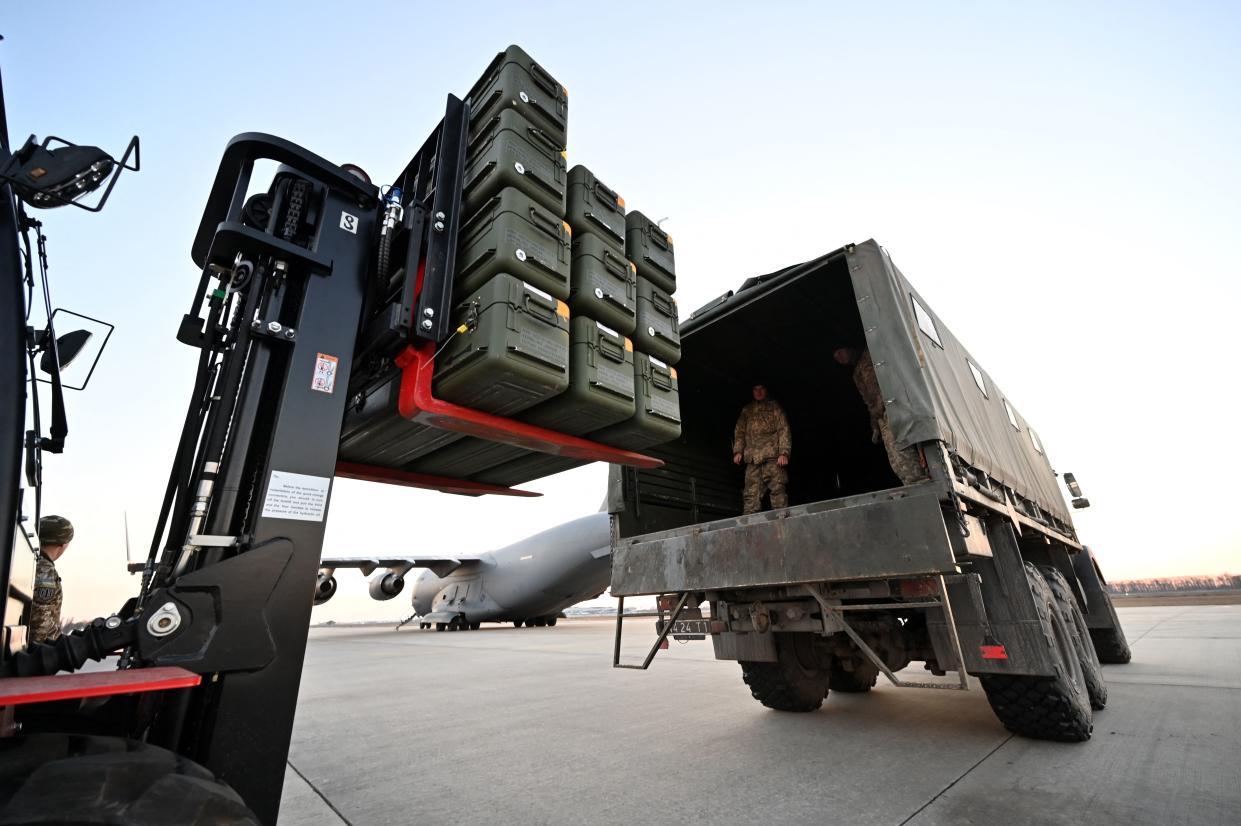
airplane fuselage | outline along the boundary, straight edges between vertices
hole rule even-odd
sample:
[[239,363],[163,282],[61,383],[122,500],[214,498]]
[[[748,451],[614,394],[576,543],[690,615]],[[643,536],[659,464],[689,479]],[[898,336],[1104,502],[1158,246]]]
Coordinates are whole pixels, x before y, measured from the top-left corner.
[[610,576],[611,519],[607,513],[596,513],[552,528],[501,549],[482,555],[479,564],[461,568],[442,578],[427,570],[413,584],[412,603],[415,613],[442,623],[450,616],[459,617],[462,623],[539,621],[556,617],[564,608],[599,595],[606,589]]

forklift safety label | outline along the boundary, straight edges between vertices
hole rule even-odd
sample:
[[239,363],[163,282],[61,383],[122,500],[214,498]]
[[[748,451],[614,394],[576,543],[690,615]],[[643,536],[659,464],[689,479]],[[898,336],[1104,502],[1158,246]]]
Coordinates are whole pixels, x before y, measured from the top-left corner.
[[358,220],[357,216],[342,211],[340,221],[340,228],[351,233],[356,235],[357,232]]
[[318,352],[312,381],[311,389],[329,394],[333,393],[339,358]]
[[321,522],[324,518],[331,478],[272,470],[262,513],[263,518],[279,518],[306,521]]

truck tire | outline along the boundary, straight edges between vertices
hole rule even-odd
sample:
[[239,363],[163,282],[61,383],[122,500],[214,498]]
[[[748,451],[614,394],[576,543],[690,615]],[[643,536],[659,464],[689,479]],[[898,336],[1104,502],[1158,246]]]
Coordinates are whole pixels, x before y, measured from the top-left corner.
[[766,662],[740,661],[743,678],[753,697],[766,707],[781,711],[798,712],[811,712],[821,707],[829,688],[829,670],[821,666],[811,647],[814,634],[799,632],[776,634],[775,641],[778,661],[774,663]]
[[260,824],[258,819],[231,788],[215,778],[211,772],[178,754],[140,742],[118,738],[62,734],[37,734],[14,738],[0,738],[0,820],[7,826],[54,823],[91,824],[167,824],[171,826],[204,826],[208,824]]
[[1037,739],[1065,742],[1081,742],[1090,739],[1093,727],[1090,698],[1078,658],[1072,644],[1072,621],[1065,618],[1047,582],[1032,564],[1026,563],[1027,580],[1035,601],[1045,641],[1057,672],[1055,676],[1005,675],[980,675],[979,679],[994,713],[1006,728],[1016,734]]
[[1101,711],[1106,706],[1108,694],[1099,659],[1084,617],[1070,586],[1059,570],[1051,566],[1042,566],[1040,570],[1058,603],[1064,616],[1069,619],[1074,643],[1085,682],[1087,687],[1092,709]]
[[864,693],[869,691],[876,685],[879,669],[869,661],[856,665],[852,671],[843,668],[838,658],[834,658],[830,670],[830,676],[829,685],[831,690],[847,693]]
[[1089,630],[1100,661],[1105,664],[1127,664],[1131,661],[1132,653],[1109,594],[1104,590],[1101,594],[1105,602],[1107,610],[1112,622],[1112,628],[1093,628]]

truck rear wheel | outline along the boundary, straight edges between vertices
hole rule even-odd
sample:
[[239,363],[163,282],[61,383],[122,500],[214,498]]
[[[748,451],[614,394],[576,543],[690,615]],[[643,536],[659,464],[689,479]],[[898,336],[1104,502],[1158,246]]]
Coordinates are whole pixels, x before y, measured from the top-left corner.
[[1108,689],[1102,673],[1100,662],[1082,612],[1067,581],[1058,569],[1050,566],[1045,566],[1040,569],[1064,615],[1069,621],[1070,629],[1073,633],[1073,640],[1087,688],[1092,708],[1097,711],[1105,708],[1108,695]]
[[1093,628],[1089,630],[1101,664],[1126,664],[1130,662],[1132,657],[1131,650],[1120,623],[1110,596],[1106,591],[1101,591],[1101,595],[1105,602],[1107,610],[1112,622],[1112,628]]
[[199,826],[203,824],[257,824],[261,823],[231,788],[215,778],[210,771],[180,755],[144,743],[118,738],[62,734],[38,734],[22,737],[0,739],[0,810],[5,824],[67,823],[80,824],[167,824],[171,826]]
[[1021,736],[1065,742],[1081,742],[1090,738],[1093,726],[1090,697],[1073,640],[1071,621],[1065,617],[1047,582],[1034,566],[1026,563],[1026,575],[1039,615],[1044,638],[1056,670],[1056,676],[1002,675],[980,675],[980,681],[996,716],[1007,729]]
[[830,672],[822,667],[812,648],[814,634],[800,632],[775,634],[775,643],[778,659],[776,663],[745,661],[740,662],[744,682],[751,690],[752,696],[766,707],[781,711],[798,712],[811,712],[820,708],[829,690]]

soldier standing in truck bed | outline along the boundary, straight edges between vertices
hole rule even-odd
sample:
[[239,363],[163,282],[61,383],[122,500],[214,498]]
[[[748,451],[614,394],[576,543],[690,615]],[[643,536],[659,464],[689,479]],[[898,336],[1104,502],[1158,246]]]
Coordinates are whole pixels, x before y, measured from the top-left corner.
[[745,463],[746,468],[743,492],[743,514],[759,512],[764,491],[768,492],[772,508],[787,508],[787,468],[791,451],[791,434],[787,418],[781,406],[767,397],[767,388],[757,383],[752,389],[753,400],[743,408],[736,424],[733,442],[733,459],[735,464]]
[[852,366],[852,379],[869,412],[872,432],[872,442],[877,444],[882,441],[892,469],[905,486],[928,479],[926,470],[916,445],[898,449],[889,424],[884,401],[869,350],[865,348],[839,347],[833,353],[834,360],[843,366]]
[[74,535],[74,529],[70,521],[61,516],[49,515],[40,519],[38,525],[40,548],[37,561],[32,603],[30,611],[29,640],[30,645],[54,642],[61,634],[61,609],[63,597],[60,578],[56,570],[55,561],[63,555]]

